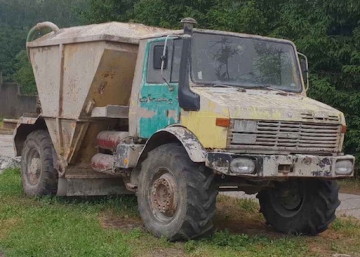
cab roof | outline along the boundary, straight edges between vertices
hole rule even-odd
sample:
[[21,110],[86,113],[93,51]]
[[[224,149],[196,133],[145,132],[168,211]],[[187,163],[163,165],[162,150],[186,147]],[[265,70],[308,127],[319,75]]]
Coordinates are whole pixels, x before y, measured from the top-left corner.
[[[108,22],[109,23],[95,24],[82,26],[78,26],[67,28],[63,28],[56,32],[49,33],[31,42],[26,43],[28,47],[36,47],[76,43],[100,41],[120,42],[132,44],[139,44],[140,40],[150,38],[172,35],[179,35],[183,34],[183,30],[174,30],[148,26],[142,24],[136,23]],[[251,38],[275,41],[294,44],[291,41],[254,35],[214,30],[194,29],[195,32],[200,32],[212,34],[234,36]]]
[[27,44],[30,47],[46,46],[62,44],[78,43],[82,42],[105,41],[121,42],[133,44],[139,44],[140,39],[148,37],[155,34],[172,33],[174,30],[148,26],[142,24],[114,22],[89,25],[59,29],[61,30],[47,34]]

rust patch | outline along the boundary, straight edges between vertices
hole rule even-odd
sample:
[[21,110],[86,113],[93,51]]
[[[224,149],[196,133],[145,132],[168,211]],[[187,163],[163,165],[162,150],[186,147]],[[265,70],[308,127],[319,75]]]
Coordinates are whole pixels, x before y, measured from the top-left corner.
[[306,165],[310,165],[311,163],[311,158],[309,157],[305,157],[302,162],[302,163]]
[[114,79],[115,75],[115,72],[106,72],[101,76],[106,79],[107,78]]
[[105,82],[101,83],[98,89],[98,93],[101,95],[104,94],[107,84],[106,80]]
[[174,177],[168,173],[165,173],[153,183],[150,199],[151,199],[153,212],[160,213],[168,217],[173,217],[176,211],[177,207],[178,199],[177,195],[178,190],[176,182]]

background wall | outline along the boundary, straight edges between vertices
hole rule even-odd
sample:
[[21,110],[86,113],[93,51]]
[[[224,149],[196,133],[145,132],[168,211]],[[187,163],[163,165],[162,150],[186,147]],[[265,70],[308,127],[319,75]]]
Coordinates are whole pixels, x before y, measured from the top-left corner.
[[28,96],[20,94],[20,88],[18,84],[12,83],[2,83],[2,76],[0,72],[0,117],[9,118],[18,118],[24,114],[22,113],[30,113],[36,111],[36,106],[37,96]]

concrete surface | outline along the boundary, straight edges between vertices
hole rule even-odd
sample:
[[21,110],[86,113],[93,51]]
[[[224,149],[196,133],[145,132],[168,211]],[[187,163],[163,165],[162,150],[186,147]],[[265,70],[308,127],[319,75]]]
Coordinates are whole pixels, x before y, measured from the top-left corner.
[[0,134],[0,156],[13,157],[11,158],[15,157],[15,153],[13,147],[12,139],[12,135],[6,135]]
[[[338,215],[343,215],[356,217],[356,218],[360,219],[360,195],[340,194],[339,196],[341,204],[337,210]],[[12,142],[12,135],[0,135],[0,156],[12,157],[13,158],[15,154],[13,149]],[[255,199],[256,201],[255,195],[247,195],[242,192],[224,192],[223,195],[227,195],[233,197],[246,198]]]

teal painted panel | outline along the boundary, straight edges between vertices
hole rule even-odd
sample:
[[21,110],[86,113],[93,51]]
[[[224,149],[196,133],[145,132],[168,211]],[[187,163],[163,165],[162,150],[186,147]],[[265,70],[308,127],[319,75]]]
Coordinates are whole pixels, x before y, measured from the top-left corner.
[[140,118],[139,123],[139,137],[144,138],[150,138],[155,132],[168,126],[174,124],[179,123],[180,115],[180,109],[178,101],[178,84],[170,83],[174,90],[170,90],[169,86],[165,82],[162,84],[148,84],[146,81],[148,65],[147,65],[149,57],[150,44],[154,42],[164,41],[164,38],[160,39],[156,39],[148,42],[146,49],[146,53],[144,61],[144,64],[142,86],[139,97],[139,104],[141,109],[145,109],[153,113],[153,117],[146,117]]

